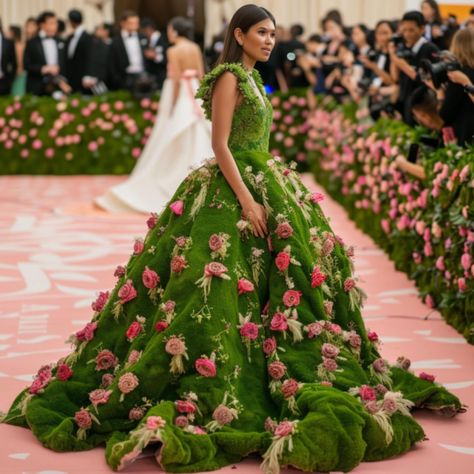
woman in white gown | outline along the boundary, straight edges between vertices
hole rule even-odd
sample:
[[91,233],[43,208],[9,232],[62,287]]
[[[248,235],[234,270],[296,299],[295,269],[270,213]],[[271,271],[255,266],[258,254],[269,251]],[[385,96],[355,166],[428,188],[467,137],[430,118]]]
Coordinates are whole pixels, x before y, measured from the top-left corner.
[[201,161],[212,156],[210,123],[206,120],[201,110],[200,101],[194,98],[200,79],[204,73],[202,54],[199,46],[187,38],[191,24],[184,18],[176,17],[169,22],[167,32],[169,41],[174,45],[167,50],[168,68],[167,78],[164,83],[160,99],[158,115],[153,130],[135,167],[126,181],[111,188],[95,200],[96,204],[110,212],[160,212],[171,197],[182,180],[188,175],[191,168],[199,165]]

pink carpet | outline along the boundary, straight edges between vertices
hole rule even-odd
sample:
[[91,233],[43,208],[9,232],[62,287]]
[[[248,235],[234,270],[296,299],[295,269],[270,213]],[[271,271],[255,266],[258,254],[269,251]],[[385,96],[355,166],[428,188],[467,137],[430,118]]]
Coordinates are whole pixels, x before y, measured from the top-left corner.
[[[126,262],[131,251],[133,239],[146,231],[145,216],[135,215],[112,216],[93,210],[88,203],[104,189],[123,179],[115,177],[78,177],[0,177],[1,200],[0,221],[0,376],[3,380],[0,395],[0,407],[6,409],[18,392],[28,384],[39,366],[65,355],[69,349],[64,343],[68,336],[82,327],[91,317],[90,304],[99,290],[111,288],[114,283],[113,270],[117,264]],[[399,354],[408,356],[416,373],[423,371],[436,374],[437,379],[460,397],[465,404],[474,407],[474,348],[442,320],[438,313],[430,310],[419,301],[414,284],[403,274],[396,272],[393,265],[379,248],[353,225],[339,205],[327,199],[322,203],[335,231],[356,247],[356,272],[368,297],[364,312],[367,326],[382,336],[384,357],[393,362]],[[424,412],[414,414],[424,427],[429,440],[420,444],[404,456],[378,463],[365,463],[356,469],[356,473],[454,473],[458,474],[474,472],[474,417],[472,410],[454,419],[447,419]],[[19,474],[70,474],[111,472],[105,462],[102,447],[88,452],[59,454],[43,449],[28,430],[0,424],[0,473]],[[218,471],[222,473],[258,473],[258,460],[249,460]],[[132,473],[157,472],[156,463],[149,457],[143,457],[127,471]],[[319,190],[309,177],[304,177],[309,187]]]

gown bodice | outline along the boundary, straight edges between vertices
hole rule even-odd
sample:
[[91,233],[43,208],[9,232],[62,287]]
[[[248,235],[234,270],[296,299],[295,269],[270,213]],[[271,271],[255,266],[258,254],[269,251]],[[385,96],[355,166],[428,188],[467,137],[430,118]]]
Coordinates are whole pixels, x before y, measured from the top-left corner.
[[[233,117],[231,131],[228,142],[231,152],[248,151],[268,151],[270,131],[273,113],[270,102],[267,98],[258,71],[254,70],[249,74],[240,63],[224,63],[217,66],[203,78],[196,97],[203,99],[203,108],[207,118],[211,120],[212,110],[212,93],[213,87],[219,77],[225,72],[232,72],[237,78],[238,87],[243,97],[241,103],[237,105]],[[256,86],[260,94],[255,90]]]

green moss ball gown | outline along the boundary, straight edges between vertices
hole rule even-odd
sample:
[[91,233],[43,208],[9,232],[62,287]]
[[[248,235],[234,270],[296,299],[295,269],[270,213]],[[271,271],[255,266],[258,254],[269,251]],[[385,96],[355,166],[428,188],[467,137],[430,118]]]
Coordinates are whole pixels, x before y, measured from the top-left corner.
[[[229,145],[246,185],[268,212],[269,239],[254,237],[235,196],[214,160],[192,172],[181,184],[163,214],[149,217],[146,238],[136,241],[128,264],[116,267],[117,284],[111,292],[101,292],[92,306],[94,314],[85,328],[70,337],[75,349],[66,357],[39,370],[31,386],[18,395],[3,422],[30,428],[43,445],[55,451],[83,451],[105,443],[107,463],[115,470],[125,469],[149,444],[156,444],[156,460],[167,472],[193,472],[215,470],[257,452],[263,459],[262,468],[265,473],[276,474],[282,465],[291,465],[305,471],[350,471],[362,461],[377,461],[406,451],[425,436],[422,427],[411,417],[410,408],[423,407],[452,414],[463,410],[460,401],[441,386],[410,371],[408,359],[401,357],[392,366],[378,354],[378,335],[366,331],[360,312],[362,294],[352,276],[352,249],[333,233],[318,204],[319,196],[305,189],[296,172],[267,152],[272,112],[256,70],[250,74],[239,64],[224,63],[204,77],[198,93],[210,118],[212,88],[226,70],[235,75],[243,100],[234,113]],[[263,97],[256,93],[255,82]]]

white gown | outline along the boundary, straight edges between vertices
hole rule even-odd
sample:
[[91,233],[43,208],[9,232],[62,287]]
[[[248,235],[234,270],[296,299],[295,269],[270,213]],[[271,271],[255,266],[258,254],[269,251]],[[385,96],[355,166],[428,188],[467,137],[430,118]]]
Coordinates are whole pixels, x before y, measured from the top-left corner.
[[160,213],[179,185],[192,168],[199,166],[202,161],[213,156],[211,144],[211,123],[204,117],[201,107],[201,101],[194,97],[199,84],[195,71],[187,70],[181,76],[179,93],[174,109],[172,105],[174,84],[172,79],[166,79],[162,91],[157,118],[152,132],[135,167],[127,180],[109,189],[101,196],[95,199],[95,203],[109,212],[131,212],[136,211],[146,213],[155,212]]

